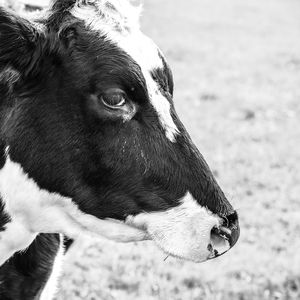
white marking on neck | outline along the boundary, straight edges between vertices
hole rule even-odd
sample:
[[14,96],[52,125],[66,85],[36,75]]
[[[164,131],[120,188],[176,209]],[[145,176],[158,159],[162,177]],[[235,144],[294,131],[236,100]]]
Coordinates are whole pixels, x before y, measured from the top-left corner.
[[[76,6],[72,9],[71,13],[77,18],[84,21],[87,26],[93,30],[104,33],[110,41],[115,43],[123,50],[135,60],[141,69],[146,82],[148,92],[151,103],[158,115],[161,124],[165,131],[167,137],[170,141],[175,142],[175,138],[179,131],[171,115],[170,109],[171,109],[169,101],[163,96],[159,89],[157,84],[151,76],[151,72],[156,68],[163,68],[163,63],[159,55],[159,49],[152,40],[143,34],[140,30],[138,22],[130,22],[130,28],[125,27],[123,30],[117,30],[112,24],[109,11],[105,13],[105,7],[102,6],[97,8],[99,10],[108,17],[101,17],[95,8],[90,5],[84,5],[82,6]],[[122,0],[127,5],[129,5],[128,1]],[[130,17],[126,18],[123,16],[127,21]],[[122,21],[122,14],[120,18]],[[117,0],[116,2],[121,2]]]
[[123,223],[112,220],[102,220],[90,215],[86,214],[79,210],[76,204],[69,198],[64,197],[56,193],[49,193],[48,191],[40,189],[33,179],[29,178],[24,172],[20,164],[11,161],[7,150],[7,155],[5,164],[0,171],[0,190],[5,210],[12,220],[7,225],[5,231],[0,232],[0,266],[12,255],[17,251],[23,250],[30,245],[38,233],[62,233],[69,237],[74,239],[83,234],[88,234],[94,236],[102,237],[121,242],[127,242],[147,239],[147,234],[140,230],[128,226]]
[[53,299],[57,292],[58,286],[58,280],[61,274],[63,262],[64,254],[63,237],[61,234],[59,237],[59,248],[56,256],[53,263],[52,270],[52,271],[42,292],[40,297],[39,300],[51,300]]

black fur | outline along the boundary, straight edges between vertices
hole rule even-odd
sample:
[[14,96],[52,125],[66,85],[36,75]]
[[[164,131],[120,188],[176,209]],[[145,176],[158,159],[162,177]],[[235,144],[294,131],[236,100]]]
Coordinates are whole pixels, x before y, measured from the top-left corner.
[[0,53],[0,71],[6,66],[12,67],[18,70],[21,69],[26,73],[30,71],[33,58],[36,52],[36,47],[39,37],[38,31],[26,20],[9,13],[0,7],[0,38],[1,42]]

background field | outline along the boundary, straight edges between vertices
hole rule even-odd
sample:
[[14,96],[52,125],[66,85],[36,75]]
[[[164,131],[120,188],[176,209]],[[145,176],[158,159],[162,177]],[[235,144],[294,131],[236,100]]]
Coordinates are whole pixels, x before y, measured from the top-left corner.
[[137,244],[124,245],[103,241],[85,239],[76,243],[67,256],[57,300],[101,299],[105,300],[198,299],[234,300],[239,299],[300,299],[300,109],[300,2],[296,0],[253,0],[249,1],[231,0],[190,0],[186,1],[162,0],[144,0],[143,29],[158,43],[172,66],[176,84],[175,95],[178,113],[213,170],[220,184],[239,212],[241,227],[240,242],[228,254],[218,259],[202,264],[195,264],[169,258],[165,261],[162,253],[149,242]]

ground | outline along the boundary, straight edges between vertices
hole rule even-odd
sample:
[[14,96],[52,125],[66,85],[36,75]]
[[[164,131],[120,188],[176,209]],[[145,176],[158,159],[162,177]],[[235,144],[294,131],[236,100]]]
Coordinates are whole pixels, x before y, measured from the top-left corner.
[[123,245],[105,241],[85,239],[77,242],[66,258],[63,275],[60,281],[57,300],[101,299],[106,300],[120,299],[133,300],[171,299],[186,300],[223,300],[300,299],[300,165],[300,45],[300,2],[296,0],[253,0],[249,1],[229,0],[191,0],[187,1],[159,0],[145,0],[142,28],[160,45],[172,67],[176,83],[175,98],[178,113],[195,142],[213,170],[221,186],[238,210],[240,218],[241,236],[237,245],[225,255],[215,260],[200,264],[196,264],[165,257],[151,242]]

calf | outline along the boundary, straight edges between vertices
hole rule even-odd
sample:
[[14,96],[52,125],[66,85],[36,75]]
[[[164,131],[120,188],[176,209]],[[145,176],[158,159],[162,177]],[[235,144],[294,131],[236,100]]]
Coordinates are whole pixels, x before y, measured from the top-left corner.
[[15,253],[30,247],[28,251],[40,259],[43,249],[32,245],[40,240],[51,247],[44,274],[45,279],[35,291],[35,296],[44,299],[42,288],[50,273],[56,255],[59,251],[63,236],[54,235],[58,233],[74,239],[83,234],[102,236],[120,242],[151,240],[163,251],[169,255],[198,262],[214,258],[228,251],[237,242],[239,231],[237,214],[221,190],[202,156],[191,140],[175,111],[173,100],[173,80],[171,71],[162,53],[153,42],[140,31],[138,22],[139,10],[124,0],[55,0],[46,18],[35,22],[30,22],[0,8],[0,196],[0,266],[8,267],[10,261],[22,258],[21,262],[27,261],[26,253]]

